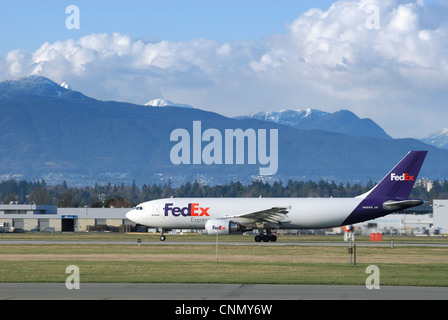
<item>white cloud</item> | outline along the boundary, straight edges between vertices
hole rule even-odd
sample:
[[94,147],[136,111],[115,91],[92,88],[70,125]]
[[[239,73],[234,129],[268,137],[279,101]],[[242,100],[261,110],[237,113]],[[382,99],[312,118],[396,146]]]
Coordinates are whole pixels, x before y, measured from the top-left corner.
[[[163,98],[204,108],[228,115],[249,113],[262,110],[312,106],[329,111],[345,108],[351,109],[361,116],[371,117],[394,136],[424,136],[432,125],[443,127],[441,118],[445,111],[443,101],[448,83],[448,29],[446,21],[448,7],[427,5],[421,0],[414,2],[363,0],[361,1],[336,1],[328,10],[312,9],[299,16],[288,25],[288,32],[284,35],[274,34],[260,40],[219,43],[213,40],[197,39],[185,42],[157,41],[135,39],[123,34],[92,34],[79,39],[45,43],[33,53],[16,50],[9,52],[5,58],[0,58],[0,79],[10,79],[34,73],[46,76],[58,82],[68,81],[74,89],[99,99],[112,99],[143,103],[154,98]],[[370,8],[379,8],[379,30],[366,27],[366,19],[372,19]],[[415,133],[421,111],[425,110],[426,127]],[[391,115],[409,117],[408,125],[402,125],[391,119]],[[434,115],[432,123],[428,114]]]
[[28,64],[30,59],[30,55],[22,50],[15,50],[8,53],[6,57],[5,66],[5,72],[7,76],[15,77],[24,74],[28,74],[29,72]]

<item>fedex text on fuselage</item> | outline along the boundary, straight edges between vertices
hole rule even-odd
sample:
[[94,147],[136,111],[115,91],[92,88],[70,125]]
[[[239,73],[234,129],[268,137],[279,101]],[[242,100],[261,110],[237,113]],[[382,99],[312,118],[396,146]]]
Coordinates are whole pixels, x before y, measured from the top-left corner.
[[193,217],[198,216],[198,217],[203,216],[210,216],[208,212],[208,210],[211,208],[207,207],[201,207],[200,208],[199,203],[190,203],[185,207],[177,207],[173,206],[173,203],[166,203],[164,207],[164,215],[167,216],[170,214],[173,216],[177,217],[182,216],[186,217],[191,216]]

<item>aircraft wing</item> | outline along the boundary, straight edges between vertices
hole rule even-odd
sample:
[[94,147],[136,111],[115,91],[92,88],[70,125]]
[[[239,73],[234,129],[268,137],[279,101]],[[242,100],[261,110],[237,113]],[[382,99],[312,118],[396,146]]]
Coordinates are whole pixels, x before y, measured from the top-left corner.
[[253,224],[257,227],[264,227],[268,226],[272,228],[280,228],[282,224],[291,223],[287,216],[288,213],[291,208],[289,207],[272,207],[272,208],[264,210],[232,216],[226,216],[225,219],[234,219],[241,222],[241,224],[248,225]]

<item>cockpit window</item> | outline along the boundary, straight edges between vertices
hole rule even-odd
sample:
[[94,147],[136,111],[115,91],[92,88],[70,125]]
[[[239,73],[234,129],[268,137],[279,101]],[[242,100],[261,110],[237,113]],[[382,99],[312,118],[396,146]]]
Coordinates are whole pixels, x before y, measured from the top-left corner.
[[143,210],[143,207],[139,206],[134,208],[136,209],[134,210]]

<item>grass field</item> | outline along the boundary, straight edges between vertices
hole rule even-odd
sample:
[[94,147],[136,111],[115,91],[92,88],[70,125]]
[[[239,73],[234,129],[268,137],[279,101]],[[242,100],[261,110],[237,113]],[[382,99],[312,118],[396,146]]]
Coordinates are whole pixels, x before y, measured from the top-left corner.
[[[379,267],[381,285],[414,286],[448,286],[448,248],[438,247],[396,247],[392,249],[388,247],[357,247],[357,266],[350,265],[347,247],[310,246],[261,246],[257,244],[241,246],[226,245],[226,241],[254,242],[252,236],[232,236],[219,238],[218,263],[216,259],[216,247],[208,245],[170,245],[168,241],[214,241],[215,237],[186,235],[182,236],[168,235],[167,245],[145,245],[137,246],[136,240],[139,236],[143,242],[159,240],[157,235],[118,234],[57,234],[53,235],[33,233],[25,234],[0,234],[0,282],[64,282],[68,276],[65,272],[67,266],[74,265],[79,266],[81,282],[115,282],[134,283],[157,282],[182,283],[232,283],[323,284],[364,285],[367,277],[366,266],[375,265]],[[6,244],[1,240],[20,240],[86,240],[129,241],[129,244],[31,244],[20,243]],[[342,241],[342,236],[329,237],[278,237],[281,242]],[[406,242],[447,242],[446,238],[394,237],[395,243]],[[367,237],[358,237],[357,242],[368,241]],[[383,241],[391,241],[387,237]]]

